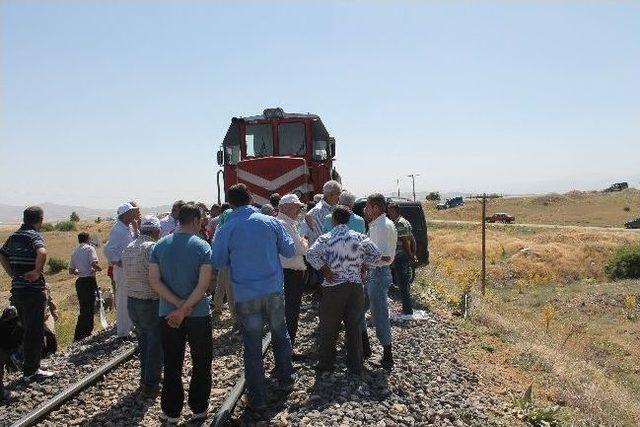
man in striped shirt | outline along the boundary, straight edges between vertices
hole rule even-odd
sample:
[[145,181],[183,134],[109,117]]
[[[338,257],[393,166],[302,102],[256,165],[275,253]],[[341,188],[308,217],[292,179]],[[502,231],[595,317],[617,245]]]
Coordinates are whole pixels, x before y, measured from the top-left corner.
[[361,271],[363,264],[375,264],[381,260],[382,254],[376,246],[366,235],[349,230],[347,225],[352,213],[346,206],[336,206],[331,217],[335,226],[330,232],[320,236],[307,252],[306,257],[310,265],[321,272],[324,278],[319,313],[320,326],[319,331],[319,362],[317,370],[321,372],[333,370],[336,352],[336,344],[340,323],[344,321],[347,355],[347,368],[351,374],[360,375],[362,371],[362,336],[360,327],[364,305],[364,296]]
[[13,234],[9,238],[0,249],[0,262],[7,273],[12,278],[11,295],[12,304],[16,307],[24,331],[23,340],[23,350],[24,354],[23,373],[25,380],[30,381],[52,376],[54,373],[40,369],[44,336],[44,329],[45,309],[47,302],[43,272],[47,256],[44,239],[39,232],[43,222],[43,209],[33,205],[25,210],[23,216],[23,225]]
[[140,393],[142,397],[154,397],[159,394],[163,357],[161,341],[161,320],[159,316],[159,295],[151,287],[149,283],[149,261],[152,250],[160,236],[161,228],[159,219],[150,215],[143,218],[140,227],[140,235],[123,250],[121,260],[128,294],[127,305],[128,313],[137,331],[141,377],[140,382]]

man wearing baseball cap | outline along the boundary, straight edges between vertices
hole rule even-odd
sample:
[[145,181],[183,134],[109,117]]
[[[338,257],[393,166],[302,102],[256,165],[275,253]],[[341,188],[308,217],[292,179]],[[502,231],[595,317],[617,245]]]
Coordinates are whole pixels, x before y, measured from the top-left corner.
[[140,235],[124,249],[121,258],[128,295],[127,306],[129,315],[137,331],[141,375],[140,380],[140,388],[141,398],[158,396],[163,362],[163,357],[161,341],[161,324],[159,314],[159,296],[149,285],[149,259],[156,242],[160,238],[161,226],[160,221],[157,217],[149,215],[142,218],[140,226]]
[[138,215],[138,208],[129,203],[125,203],[118,207],[117,212],[118,219],[112,228],[109,235],[108,240],[103,249],[106,258],[113,267],[113,277],[116,284],[116,314],[117,336],[124,337],[128,336],[132,328],[132,324],[127,311],[127,292],[122,265],[121,257],[123,251],[135,238],[133,231],[130,225]]
[[[293,239],[295,247],[295,256],[288,258],[280,255],[280,261],[282,265],[284,278],[285,316],[288,332],[291,342],[292,348],[294,347],[298,324],[302,296],[304,288],[306,268],[304,258],[308,245],[306,239],[300,234],[298,219],[303,209],[306,205],[301,202],[296,194],[287,194],[281,197],[278,205],[279,209],[277,219],[284,225],[285,229]],[[295,352],[292,356],[294,360],[301,358]]]

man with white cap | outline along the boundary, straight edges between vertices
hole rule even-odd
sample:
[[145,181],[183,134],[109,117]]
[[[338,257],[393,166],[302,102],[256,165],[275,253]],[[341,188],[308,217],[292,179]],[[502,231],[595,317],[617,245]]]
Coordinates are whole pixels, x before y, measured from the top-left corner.
[[[294,257],[287,258],[280,255],[280,260],[283,268],[284,280],[285,310],[285,316],[288,332],[293,349],[297,332],[301,301],[305,282],[306,264],[305,266],[304,258],[308,245],[307,241],[300,233],[298,219],[305,205],[301,202],[296,194],[285,194],[281,199],[278,206],[279,212],[277,218],[283,225],[294,241],[295,249]],[[294,354],[293,359],[299,359],[299,356]]]
[[128,203],[123,203],[117,210],[118,219],[111,230],[103,251],[109,263],[113,265],[113,277],[116,284],[116,316],[117,334],[120,338],[128,336],[132,328],[132,324],[127,311],[127,300],[128,294],[122,266],[122,252],[134,239],[133,229],[129,226],[136,219],[138,208]]
[[160,236],[161,227],[159,218],[152,216],[145,216],[142,220],[140,226],[140,235],[124,249],[121,258],[128,295],[127,306],[129,315],[137,331],[141,375],[140,382],[141,397],[154,397],[158,395],[163,363],[163,355],[161,341],[161,324],[159,314],[159,296],[149,285],[149,260],[151,252]]

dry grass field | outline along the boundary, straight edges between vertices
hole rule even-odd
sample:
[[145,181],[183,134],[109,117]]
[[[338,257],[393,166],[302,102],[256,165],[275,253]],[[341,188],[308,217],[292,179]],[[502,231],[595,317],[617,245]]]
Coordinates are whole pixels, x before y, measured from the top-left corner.
[[[625,222],[632,218],[640,217],[640,190],[631,188],[624,191],[611,193],[574,191],[564,194],[551,194],[527,197],[515,197],[492,199],[487,203],[487,215],[498,212],[506,212],[515,216],[517,223],[603,226],[622,227]],[[440,211],[435,209],[436,202],[423,202],[428,219],[459,220],[477,221],[481,220],[481,203],[476,200],[465,200],[465,206]]]
[[[495,378],[499,392],[521,394],[533,383],[534,399],[541,405],[560,405],[569,425],[640,426],[640,311],[638,307],[640,281],[607,282],[603,268],[611,253],[622,244],[640,242],[640,233],[636,231],[588,229],[555,229],[528,227],[492,227],[487,230],[487,270],[489,286],[484,297],[477,293],[480,259],[480,226],[472,224],[432,224],[429,229],[431,265],[419,271],[414,289],[441,301],[433,308],[454,313],[463,290],[471,286],[473,297],[471,316],[467,321],[458,320],[475,338],[462,356],[473,369],[486,376]],[[73,277],[66,272],[46,275],[61,316],[57,324],[60,345],[68,345],[72,339],[77,309]],[[75,232],[44,232],[50,257],[68,259],[76,243],[77,232],[83,230],[95,235],[103,244],[112,223],[81,222]],[[563,213],[571,205],[585,213],[588,205],[601,206],[605,197],[623,198],[625,193],[610,195],[596,194],[594,202],[562,202]],[[614,224],[613,215],[601,213],[583,220],[571,220],[575,224]],[[531,212],[527,222],[560,223],[561,215]],[[0,271],[0,305],[5,306],[9,293],[9,279]],[[0,226],[0,243],[4,241],[15,227]],[[110,282],[105,273],[98,273],[99,286],[108,287]],[[102,265],[106,264],[100,247],[98,251]],[[562,199],[583,198],[575,195],[564,195]],[[632,190],[626,196],[637,197],[638,193]],[[545,212],[549,206],[542,204],[539,210]],[[459,211],[472,210],[469,204]],[[516,203],[507,199],[495,202]]]
[[[77,300],[75,290],[75,276],[71,276],[66,270],[55,274],[46,273],[49,267],[45,267],[45,278],[51,289],[52,299],[58,308],[59,318],[56,324],[56,330],[60,346],[64,347],[70,344],[72,340],[78,311]],[[106,239],[112,224],[108,222],[97,224],[93,222],[79,222],[77,231],[69,232],[56,231],[43,233],[47,245],[48,257],[61,258],[68,261],[73,250],[77,244],[77,232],[86,231],[96,236],[102,245]],[[10,279],[2,269],[0,269],[0,307],[6,306],[9,297]],[[110,280],[106,274],[106,263],[101,246],[97,250],[101,266],[105,271],[97,273],[98,287],[110,288]],[[1,245],[18,226],[1,225],[0,230],[0,243]],[[111,323],[114,317],[112,313],[107,313]],[[96,317],[95,327],[100,329],[100,324]]]
[[439,225],[430,228],[430,249],[433,256],[431,266],[422,270],[417,279],[419,288],[441,300],[452,312],[456,310],[465,285],[473,287],[473,301],[470,320],[459,322],[477,337],[464,356],[468,363],[485,375],[496,378],[502,386],[500,392],[513,392],[521,396],[529,385],[533,383],[534,397],[543,405],[560,405],[570,424],[579,425],[640,426],[640,310],[638,306],[640,281],[607,282],[603,272],[604,264],[613,250],[621,244],[640,241],[640,233],[630,231],[521,228],[491,228],[487,235],[489,286],[485,297],[478,294],[478,275],[480,264],[480,229],[474,225]]

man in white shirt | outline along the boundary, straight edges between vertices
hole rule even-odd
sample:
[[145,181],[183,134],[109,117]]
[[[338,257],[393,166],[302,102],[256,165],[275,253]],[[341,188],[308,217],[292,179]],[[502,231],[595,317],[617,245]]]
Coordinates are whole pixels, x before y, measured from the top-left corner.
[[[382,194],[374,193],[368,197],[365,209],[365,215],[369,221],[369,237],[382,253],[383,257],[378,263],[369,266],[366,287],[368,300],[376,331],[376,335],[382,346],[384,351],[381,365],[388,370],[392,368],[393,364],[391,345],[392,344],[388,305],[388,290],[392,282],[391,265],[395,255],[397,243],[397,232],[394,223],[386,217],[386,199]],[[368,357],[371,354],[365,327],[363,338],[364,355]]]
[[123,250],[136,238],[130,225],[136,218],[138,209],[129,203],[125,203],[117,209],[118,219],[111,230],[107,242],[104,247],[103,251],[107,259],[113,266],[113,278],[116,284],[116,316],[117,334],[120,338],[128,336],[132,328],[132,324],[127,311],[127,303],[128,293],[121,260]]
[[173,203],[171,213],[160,220],[161,228],[161,237],[166,236],[174,232],[177,227],[178,223],[176,219],[178,215],[179,210],[186,202],[179,200]]
[[[295,253],[293,257],[289,258],[280,256],[280,260],[283,268],[284,280],[285,312],[285,316],[288,332],[293,349],[298,327],[299,314],[305,279],[306,266],[304,260],[304,256],[308,247],[306,239],[300,234],[299,227],[298,218],[305,204],[301,203],[297,195],[293,194],[286,194],[279,200],[277,219],[284,225],[285,229],[291,236],[294,242],[295,248]],[[301,357],[295,353],[291,356],[295,360]]]
[[79,304],[79,313],[74,335],[74,342],[81,340],[91,335],[94,327],[94,315],[97,287],[97,283],[95,275],[95,271],[101,271],[98,260],[97,252],[90,242],[90,235],[86,232],[82,232],[78,234],[78,244],[71,256],[69,266],[69,273],[78,276],[75,284],[77,296]]

